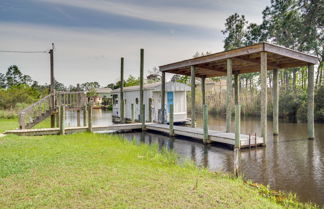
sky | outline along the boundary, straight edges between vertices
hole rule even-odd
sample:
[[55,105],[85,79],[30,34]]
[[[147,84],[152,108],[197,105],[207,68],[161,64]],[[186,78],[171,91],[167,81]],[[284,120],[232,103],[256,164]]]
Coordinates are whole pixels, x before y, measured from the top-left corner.
[[[223,51],[223,36],[222,32],[226,18],[236,12],[244,15],[249,22],[261,23],[262,19],[262,11],[271,1],[269,0],[135,0],[0,0],[0,50],[47,51],[51,48],[51,43],[55,43],[54,61],[55,79],[67,85],[81,83],[89,81],[98,81],[103,87],[120,79],[120,58],[125,57],[125,78],[131,75],[139,77],[140,56],[140,47],[145,50],[145,63],[144,67],[146,75],[154,67],[190,58],[197,52],[216,52]],[[49,83],[49,53],[22,54],[12,53],[0,53],[0,72],[5,73],[8,67],[13,64],[18,65],[21,71],[41,83]]]

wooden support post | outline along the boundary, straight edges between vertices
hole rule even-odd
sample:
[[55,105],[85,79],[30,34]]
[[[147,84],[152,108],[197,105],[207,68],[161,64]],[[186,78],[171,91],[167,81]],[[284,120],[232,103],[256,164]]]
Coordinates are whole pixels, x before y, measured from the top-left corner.
[[278,135],[279,133],[279,91],[278,74],[278,69],[274,69],[273,72],[273,91],[272,95],[273,105],[273,135]]
[[88,108],[88,131],[91,132],[92,132],[92,103],[89,103]]
[[132,102],[131,107],[131,122],[134,122],[135,120],[135,112],[134,105]]
[[80,119],[80,111],[78,108],[77,113],[77,127],[80,127],[81,122]]
[[165,108],[165,72],[162,72],[161,87],[161,123],[164,124],[165,122],[165,111],[166,113]]
[[141,110],[142,114],[141,117],[142,123],[141,121],[142,125],[141,126],[142,130],[145,130],[145,119],[146,121],[145,116],[145,104],[143,104]]
[[208,133],[208,106],[209,105],[205,104],[203,106],[203,130],[204,134],[203,141],[204,143],[208,143],[209,136]]
[[121,60],[121,64],[120,75],[121,78],[120,83],[120,102],[119,100],[120,108],[120,122],[122,123],[126,122],[124,120],[124,94],[123,90],[124,84],[124,59],[122,56]]
[[61,104],[59,112],[60,116],[59,119],[60,117],[60,135],[64,135],[65,133],[65,107],[66,106],[62,105]]
[[87,107],[88,106],[84,105],[83,110],[83,126],[87,126]]
[[60,118],[59,107],[58,110],[56,114],[56,127],[58,127],[59,129],[60,125]]
[[205,83],[206,77],[202,77],[201,80],[201,85],[202,99],[202,105],[204,106],[206,104],[206,100],[205,87]]
[[227,59],[227,85],[226,102],[226,132],[230,132],[231,124],[231,111],[232,107],[231,103],[232,95],[232,61],[231,59]]
[[314,129],[314,65],[309,65],[308,68],[308,95],[307,100],[308,104],[307,109],[307,125],[308,135],[308,139],[313,139],[315,138]]
[[19,115],[19,119],[20,129],[25,129],[25,113],[24,112],[20,112],[22,113]]
[[235,103],[235,148],[240,149],[240,116],[241,112],[240,111],[239,94],[239,85],[240,87],[239,78],[239,71],[235,71],[234,79],[235,95],[235,99],[234,97]]
[[267,53],[265,52],[261,52],[261,59],[260,68],[261,91],[261,135],[263,138],[264,144],[266,144],[267,140]]
[[142,129],[145,123],[145,116],[144,118],[145,111],[145,107],[144,109],[142,108],[144,103],[143,104],[144,96],[144,91],[143,87],[144,83],[144,49],[140,49],[140,108],[140,117],[142,124]]
[[148,119],[149,122],[152,122],[152,100],[153,99],[149,98],[148,111],[149,116]]
[[196,87],[195,82],[195,71],[196,71],[194,66],[191,66],[191,127],[195,128],[196,124],[195,103],[195,85]]
[[175,105],[171,104],[169,106],[169,134],[170,136],[174,136],[174,106]]

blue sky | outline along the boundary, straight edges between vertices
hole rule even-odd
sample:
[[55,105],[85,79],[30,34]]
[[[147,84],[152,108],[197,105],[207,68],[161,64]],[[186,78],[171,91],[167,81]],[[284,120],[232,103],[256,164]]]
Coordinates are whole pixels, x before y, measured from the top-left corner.
[[[223,46],[223,36],[221,32],[226,18],[235,12],[245,15],[250,22],[261,22],[262,10],[269,4],[269,0],[229,0],[225,1],[217,0],[83,0],[0,0],[0,50],[49,50],[51,42],[55,43],[55,78],[65,84],[74,84],[89,81],[99,81],[101,85],[106,85],[119,79],[119,69],[120,57],[125,57],[125,72],[126,76],[130,75],[139,76],[139,48],[145,48],[145,69],[146,73],[154,67],[183,59],[190,58],[197,51],[202,52],[209,51],[214,52],[221,51]],[[17,64],[24,73],[31,75],[33,79],[46,83],[49,79],[49,59],[48,54],[8,54],[0,53],[0,72],[5,72],[9,65]]]

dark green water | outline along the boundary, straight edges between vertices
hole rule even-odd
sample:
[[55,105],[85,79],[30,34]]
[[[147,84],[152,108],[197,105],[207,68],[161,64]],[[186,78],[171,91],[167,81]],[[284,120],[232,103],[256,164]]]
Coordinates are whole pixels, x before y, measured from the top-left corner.
[[[268,185],[273,189],[296,193],[301,201],[311,201],[320,205],[324,206],[324,124],[315,124],[316,140],[307,140],[307,133],[306,124],[300,122],[299,124],[280,121],[280,133],[277,138],[273,138],[272,133],[272,121],[268,121],[268,143],[265,148],[261,148],[241,151],[240,171],[246,178],[256,182]],[[212,145],[204,146],[202,143],[184,138],[171,138],[154,133],[131,133],[121,134],[125,137],[131,140],[134,138],[145,143],[156,144],[162,149],[163,147],[173,150],[180,155],[180,160],[191,159],[199,166],[206,167],[212,171],[216,171],[233,172],[233,160],[234,152],[220,145]],[[256,134],[260,137],[260,123],[258,118],[242,118],[241,132],[247,134]],[[111,113],[95,109],[94,113],[95,125],[106,125],[111,124]],[[225,130],[225,118],[217,116],[209,115],[209,129],[216,130]],[[75,125],[75,114],[68,113],[67,117],[68,125]],[[197,122],[197,126],[201,126],[201,116]]]

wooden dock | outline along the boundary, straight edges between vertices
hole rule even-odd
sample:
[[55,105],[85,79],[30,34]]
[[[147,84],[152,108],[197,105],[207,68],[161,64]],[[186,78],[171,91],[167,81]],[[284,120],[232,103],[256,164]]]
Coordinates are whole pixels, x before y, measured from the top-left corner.
[[[5,134],[13,134],[27,136],[52,135],[60,135],[60,128],[43,128],[41,129],[32,129],[12,130],[6,131]],[[141,123],[133,123],[131,124],[115,124],[107,126],[93,126],[92,129],[93,132],[124,131],[128,131],[139,130],[143,127]],[[235,145],[235,133],[225,133],[225,132],[209,130],[208,133],[208,142],[216,142],[228,145]],[[204,134],[203,129],[199,128],[195,128],[182,126],[174,126],[174,135],[182,136],[197,139],[203,141]],[[264,142],[262,137],[258,137],[241,134],[240,140],[241,148],[263,146]],[[149,123],[145,123],[145,129],[149,131],[155,131],[167,134],[169,134],[170,130],[169,125],[165,124]],[[65,134],[70,134],[74,133],[85,132],[89,130],[87,126],[81,127],[69,127],[65,128]]]

